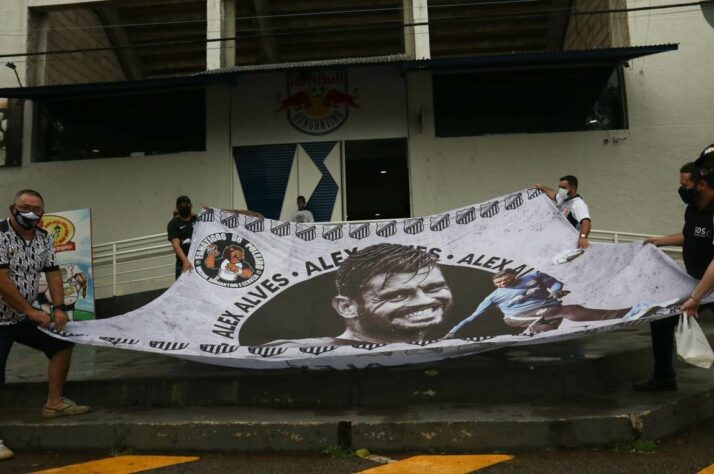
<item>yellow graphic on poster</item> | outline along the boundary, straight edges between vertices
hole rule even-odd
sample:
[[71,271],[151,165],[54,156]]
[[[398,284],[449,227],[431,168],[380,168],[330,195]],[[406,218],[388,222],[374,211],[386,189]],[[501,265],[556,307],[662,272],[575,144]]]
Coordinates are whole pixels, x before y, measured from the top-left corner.
[[[64,304],[69,308],[67,312],[71,320],[84,320],[95,319],[95,313],[92,258],[91,223],[91,209],[80,209],[68,211],[54,212],[43,216],[40,224],[52,237],[64,287]],[[53,303],[44,273],[41,276],[39,293],[36,303],[44,310],[49,311]]]

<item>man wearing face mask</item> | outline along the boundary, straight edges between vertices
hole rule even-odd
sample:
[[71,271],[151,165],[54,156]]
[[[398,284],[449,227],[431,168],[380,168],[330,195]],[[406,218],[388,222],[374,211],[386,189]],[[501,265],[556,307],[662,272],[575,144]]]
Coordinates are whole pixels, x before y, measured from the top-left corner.
[[[680,170],[680,185],[678,192],[682,200],[687,206],[684,218],[685,222],[682,232],[666,236],[645,239],[644,244],[653,244],[657,246],[683,246],[682,253],[687,274],[700,281],[681,307],[682,311],[690,316],[698,317],[702,301],[714,288],[714,144],[704,150],[696,162],[685,164]],[[654,371],[650,380],[634,385],[636,391],[653,391],[676,390],[677,386],[673,364],[674,346],[674,330],[678,322],[677,316],[651,322],[651,333],[654,361]]]
[[175,276],[177,280],[182,273],[193,270],[193,266],[187,256],[190,247],[194,224],[198,216],[192,214],[192,207],[191,200],[186,196],[179,196],[176,201],[176,213],[174,217],[167,225],[167,235],[169,240],[176,255]]
[[[42,352],[48,357],[48,397],[42,412],[45,417],[77,415],[90,411],[88,406],[81,406],[63,396],[63,389],[70,364],[73,344],[50,336],[37,328],[52,328],[59,332],[63,331],[68,321],[65,304],[55,304],[49,313],[32,307],[30,302],[35,300],[38,293],[41,273],[45,273],[50,293],[54,302],[63,302],[64,295],[62,279],[56,259],[52,237],[43,229],[36,227],[44,212],[44,201],[37,191],[26,189],[17,193],[10,208],[10,217],[0,222],[0,385],[5,383],[5,365],[13,343],[17,342]],[[0,442],[0,459],[8,457],[8,449]]]
[[588,238],[591,228],[591,220],[588,206],[583,199],[577,192],[578,186],[578,181],[576,177],[572,175],[567,175],[560,178],[559,183],[559,187],[557,190],[540,184],[535,184],[535,188],[542,190],[551,199],[555,200],[557,207],[568,220],[579,232],[579,236],[577,244],[577,248],[589,248],[589,243]]

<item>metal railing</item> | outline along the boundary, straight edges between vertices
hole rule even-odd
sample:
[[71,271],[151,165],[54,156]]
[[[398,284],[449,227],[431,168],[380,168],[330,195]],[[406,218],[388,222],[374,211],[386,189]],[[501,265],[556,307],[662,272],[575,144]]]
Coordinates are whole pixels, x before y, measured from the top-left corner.
[[[95,287],[95,298],[103,298],[165,288],[169,287],[174,282],[175,255],[166,235],[163,233],[94,245],[93,252]],[[651,236],[647,234],[601,230],[592,230],[590,234],[591,241],[609,243],[623,243],[640,241]],[[676,261],[681,261],[681,249],[674,247],[662,247],[663,251]]]

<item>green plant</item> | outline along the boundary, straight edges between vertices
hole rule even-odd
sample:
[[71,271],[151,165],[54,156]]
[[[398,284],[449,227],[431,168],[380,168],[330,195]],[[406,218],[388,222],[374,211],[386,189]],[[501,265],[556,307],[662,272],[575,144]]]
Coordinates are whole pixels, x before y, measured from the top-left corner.
[[328,456],[332,458],[346,458],[350,457],[354,455],[354,451],[350,449],[335,445],[331,445],[326,447],[326,448],[322,450],[322,454]]

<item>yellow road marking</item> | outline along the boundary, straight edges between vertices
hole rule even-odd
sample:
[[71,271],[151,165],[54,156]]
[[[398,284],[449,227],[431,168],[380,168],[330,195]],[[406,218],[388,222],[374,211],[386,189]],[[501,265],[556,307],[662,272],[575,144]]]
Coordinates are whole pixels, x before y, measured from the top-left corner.
[[714,474],[714,464],[711,465],[699,471],[698,474]]
[[423,455],[421,456],[416,456],[392,463],[361,471],[360,474],[419,474],[427,472],[431,474],[464,474],[506,461],[513,459],[512,455]]
[[30,474],[129,474],[172,465],[177,464],[196,461],[199,457],[150,456],[149,456],[119,456],[108,458],[34,472]]

